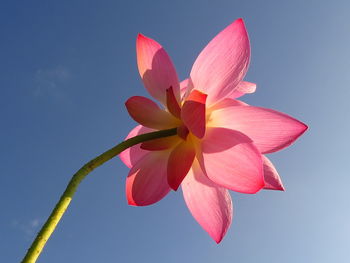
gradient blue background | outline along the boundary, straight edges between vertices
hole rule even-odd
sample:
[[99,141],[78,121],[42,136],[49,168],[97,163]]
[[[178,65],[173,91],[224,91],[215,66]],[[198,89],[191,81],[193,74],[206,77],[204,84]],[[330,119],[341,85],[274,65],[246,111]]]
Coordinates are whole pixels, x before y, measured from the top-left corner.
[[124,184],[128,170],[118,158],[95,170],[81,185],[69,209],[50,240],[38,262],[249,262],[350,262],[349,162],[350,32],[349,1],[88,1],[1,1],[0,8],[0,161],[1,190],[0,195],[0,262],[19,262],[35,235],[55,204],[73,173],[84,163],[123,139],[135,124],[125,111],[124,100],[133,95],[147,95],[139,78],[135,57],[135,39],[138,31],[161,42],[172,57],[181,79],[187,76],[197,55],[212,37],[237,18],[243,17],[251,40],[252,52],[251,66],[246,79],[259,84],[256,93],[242,98],[248,103],[285,112],[307,123],[311,129],[292,146],[276,154],[270,155],[284,181],[286,192],[262,191],[256,195],[232,194],[234,205],[234,221],[221,245],[216,245],[194,220],[185,206],[181,192],[172,193],[154,206],[140,208],[128,206],[125,199]]

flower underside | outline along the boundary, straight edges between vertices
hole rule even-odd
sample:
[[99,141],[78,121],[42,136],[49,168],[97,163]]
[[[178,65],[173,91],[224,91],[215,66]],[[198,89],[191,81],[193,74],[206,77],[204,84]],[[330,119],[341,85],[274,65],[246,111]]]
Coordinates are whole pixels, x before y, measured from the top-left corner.
[[231,223],[233,207],[228,190],[244,193],[253,194],[262,189],[284,190],[281,180],[274,166],[265,155],[282,149],[293,143],[308,128],[305,124],[285,114],[269,109],[251,106],[236,99],[245,94],[255,92],[256,85],[243,80],[247,71],[250,59],[250,44],[243,20],[239,18],[214,37],[198,56],[193,65],[188,78],[180,83],[173,63],[165,49],[155,40],[139,34],[136,41],[137,63],[139,72],[145,87],[151,96],[162,104],[163,108],[148,98],[137,96],[129,98],[126,103],[127,110],[132,118],[140,124],[131,131],[127,138],[150,131],[177,128],[177,135],[152,140],[130,148],[120,155],[121,159],[130,169],[126,182],[126,191],[128,204],[142,206],[154,204],[166,196],[171,189],[176,190],[181,185],[186,204],[193,216],[216,242],[220,242]]

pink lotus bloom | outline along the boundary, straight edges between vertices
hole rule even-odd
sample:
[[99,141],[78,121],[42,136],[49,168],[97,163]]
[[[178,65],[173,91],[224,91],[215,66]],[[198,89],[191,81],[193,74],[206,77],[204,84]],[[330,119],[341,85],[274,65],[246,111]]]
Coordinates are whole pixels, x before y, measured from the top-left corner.
[[285,114],[269,109],[251,106],[236,99],[246,93],[255,92],[256,85],[243,80],[248,68],[250,57],[250,48],[249,39],[242,19],[238,19],[217,35],[204,49],[193,64],[189,78],[180,83],[172,61],[161,45],[155,41],[140,34],[137,38],[137,60],[138,68],[144,84],[150,95],[161,103],[162,108],[148,98],[137,96],[129,98],[126,103],[127,110],[133,119],[141,124],[133,129],[126,138],[152,131],[177,127],[177,135],[146,142],[128,149],[120,155],[122,161],[131,169],[126,180],[126,192],[128,204],[138,206],[146,206],[157,202],[167,195],[171,189],[176,190],[181,185],[184,198],[189,210],[197,221],[217,243],[221,241],[232,221],[232,202],[228,190],[252,194],[262,189],[284,190],[283,186],[275,167],[264,154],[280,150],[290,145],[308,128],[305,124]]

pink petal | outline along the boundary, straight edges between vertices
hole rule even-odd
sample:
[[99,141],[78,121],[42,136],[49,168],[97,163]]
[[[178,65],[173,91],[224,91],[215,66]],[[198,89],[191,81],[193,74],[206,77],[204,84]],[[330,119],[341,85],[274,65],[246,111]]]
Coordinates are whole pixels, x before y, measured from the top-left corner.
[[167,181],[167,162],[169,154],[169,151],[161,151],[159,152],[150,152],[145,155],[132,167],[126,180],[126,193],[128,204],[138,206],[143,206],[150,205],[157,202],[167,195],[170,190]]
[[264,189],[274,190],[278,190],[283,191],[285,190],[280,177],[276,169],[270,160],[265,156],[263,156],[263,160],[264,178],[265,184]]
[[179,102],[180,98],[179,82],[175,68],[170,58],[167,53],[161,45],[152,39],[139,34],[137,38],[136,48],[137,54],[137,61],[139,72],[143,80],[144,84],[146,88],[153,97],[161,102],[166,106],[166,90],[171,86],[173,87],[175,96]]
[[204,49],[199,55],[192,68],[190,75],[194,88],[199,90],[209,95],[208,100],[208,106],[224,98],[235,90],[246,74],[250,58],[250,48],[249,39],[242,19],[238,19],[217,35]]
[[[119,156],[121,160],[126,166],[130,168],[138,162],[145,154],[149,152],[140,148],[140,143],[136,145],[131,147],[125,150],[121,153],[120,152]],[[145,127],[141,125],[139,125],[132,129],[131,131],[128,135],[124,140],[126,140],[135,136],[146,133],[154,131],[155,130],[151,129]]]
[[189,80],[190,79],[186,79],[180,82],[180,90],[181,98],[183,98],[186,94],[188,90],[190,85]]
[[226,98],[224,99],[210,107],[208,111],[209,112],[210,112],[224,108],[234,106],[248,106],[248,104],[239,100],[237,100],[229,98]]
[[238,85],[236,89],[234,90],[232,94],[229,95],[230,98],[237,98],[242,96],[245,94],[250,93],[254,93],[256,90],[256,84],[254,83],[243,81],[241,81]]
[[207,95],[200,92],[196,90],[193,90],[187,98],[181,110],[181,118],[184,123],[187,127],[193,134],[199,138],[203,137],[205,133],[206,119],[206,104],[205,106]]
[[169,157],[168,162],[167,171],[168,183],[171,188],[176,191],[190,169],[194,160],[196,153],[194,146],[191,140],[186,140],[188,141],[183,141],[173,149]]
[[263,174],[263,167],[261,154],[248,137],[238,131],[222,128],[208,128],[202,142],[201,146],[203,159],[199,158],[203,170],[212,181],[224,187],[238,192],[247,193],[255,193],[261,189],[264,185]]
[[213,127],[223,127],[239,131],[245,134],[253,140],[255,144],[262,153],[271,153],[283,149],[291,144],[301,135],[306,131],[307,126],[301,122],[283,113],[264,108],[249,106],[238,106],[234,107],[227,107],[211,112],[211,121],[206,125]]
[[128,111],[131,117],[137,122],[147,127],[155,129],[166,129],[176,127],[181,123],[174,117],[168,112],[159,108],[157,104],[151,100],[145,97],[139,96],[133,96],[127,100],[125,104]]
[[216,185],[205,176],[199,167],[193,167],[190,171],[182,183],[182,188],[185,201],[192,215],[197,221],[218,244],[225,235],[232,221],[232,216],[233,210],[231,198],[228,190]]

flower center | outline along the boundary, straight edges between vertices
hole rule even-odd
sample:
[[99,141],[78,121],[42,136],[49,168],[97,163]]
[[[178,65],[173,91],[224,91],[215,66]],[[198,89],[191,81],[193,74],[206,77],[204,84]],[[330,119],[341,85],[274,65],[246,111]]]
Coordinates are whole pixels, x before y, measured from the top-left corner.
[[178,133],[179,137],[185,140],[190,132],[198,138],[200,139],[204,137],[206,126],[206,104],[207,95],[197,90],[192,90],[188,96],[184,100],[182,107],[176,98],[172,86],[166,90],[167,102],[167,107],[170,113],[174,116],[182,121],[182,125],[178,127]]
[[181,139],[186,140],[189,133],[189,129],[184,125],[182,125],[178,127],[177,130],[177,134]]

